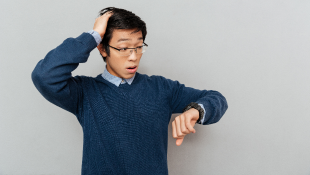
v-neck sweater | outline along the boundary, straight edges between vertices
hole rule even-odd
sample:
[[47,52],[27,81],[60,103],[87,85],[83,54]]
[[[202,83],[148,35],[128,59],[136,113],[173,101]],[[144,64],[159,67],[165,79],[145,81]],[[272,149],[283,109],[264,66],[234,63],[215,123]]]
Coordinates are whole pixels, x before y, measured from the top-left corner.
[[83,130],[83,147],[82,170],[82,175],[94,175],[98,174],[103,175],[160,175],[168,175],[167,154],[168,128],[172,113],[182,113],[184,108],[191,102],[202,103],[206,109],[205,119],[201,125],[206,125],[215,123],[221,119],[228,107],[225,97],[219,92],[212,90],[200,90],[185,86],[185,85],[158,75],[149,76],[145,74],[141,74],[137,72],[131,85],[121,83],[118,87],[103,78],[100,73],[97,77],[81,76],[76,76],[72,77],[71,72],[77,68],[79,64],[87,61],[90,53],[97,45],[95,40],[90,33],[83,33],[76,38],[68,38],[61,44],[46,55],[45,58],[39,61],[32,73],[32,79],[35,86],[42,95],[50,102],[74,114],[79,122]]

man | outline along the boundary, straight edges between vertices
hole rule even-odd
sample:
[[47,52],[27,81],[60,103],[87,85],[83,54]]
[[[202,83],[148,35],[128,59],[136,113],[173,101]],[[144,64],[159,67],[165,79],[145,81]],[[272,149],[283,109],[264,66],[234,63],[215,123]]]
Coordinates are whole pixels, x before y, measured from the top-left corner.
[[[143,174],[168,174],[167,157],[167,139],[168,127],[172,113],[181,113],[172,123],[173,137],[177,139],[176,144],[181,145],[185,135],[191,133],[196,133],[194,128],[195,123],[206,125],[218,122],[228,108],[225,97],[216,91],[199,90],[185,86],[177,81],[173,81],[160,76],[150,76],[138,73],[137,71],[142,54],[146,51],[147,45],[144,41],[146,36],[146,25],[139,17],[127,10],[109,7],[101,10],[92,30],[75,38],[69,38],[57,47],[49,52],[44,59],[40,60],[32,73],[32,79],[39,92],[50,102],[74,114],[77,118],[83,129],[84,138],[83,147],[82,174],[130,174],[134,175]],[[78,76],[72,77],[71,72],[77,68],[78,64],[86,62],[90,53],[96,46],[106,63],[105,70],[96,77]]]

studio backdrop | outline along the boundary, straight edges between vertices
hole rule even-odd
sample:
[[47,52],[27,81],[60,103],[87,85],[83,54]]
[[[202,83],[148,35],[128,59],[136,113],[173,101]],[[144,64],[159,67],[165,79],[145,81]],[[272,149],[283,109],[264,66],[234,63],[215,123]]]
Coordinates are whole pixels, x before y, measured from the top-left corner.
[[[31,73],[38,62],[45,57],[48,52],[62,43],[66,38],[75,37],[92,29],[99,11],[108,6],[123,8],[133,12],[146,22],[148,32],[145,42],[150,46],[141,59],[138,72],[149,75],[160,75],[197,89],[215,90],[221,93],[227,100],[229,108],[220,121],[211,125],[195,125],[196,133],[186,135],[181,146],[177,146],[171,132],[171,123],[178,114],[172,115],[168,134],[168,167],[170,175],[310,175],[310,169],[310,59],[310,1],[302,0],[265,0],[261,1],[227,0],[190,1],[186,0],[163,0],[149,1],[141,0],[127,1],[123,0],[117,1],[45,0],[47,1],[31,0],[26,1],[16,0],[0,2],[0,108],[0,175],[81,174],[83,135],[82,128],[74,115],[48,102],[36,89],[31,79]],[[93,49],[87,62],[82,64],[73,72],[73,76],[82,75],[94,77],[103,72],[105,64],[97,49]]]

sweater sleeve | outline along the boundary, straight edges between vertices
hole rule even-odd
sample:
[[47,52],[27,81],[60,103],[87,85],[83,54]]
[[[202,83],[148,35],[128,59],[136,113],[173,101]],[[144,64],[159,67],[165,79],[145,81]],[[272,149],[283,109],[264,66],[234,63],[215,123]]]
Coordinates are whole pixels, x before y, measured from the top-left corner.
[[77,68],[79,64],[86,62],[88,58],[91,51],[97,46],[96,42],[94,38],[91,34],[87,33],[83,33],[76,38],[68,38],[62,43],[54,49],[48,52],[44,59],[40,60],[37,64],[31,75],[32,80],[35,86],[40,93],[50,102],[76,115],[77,115],[78,111],[78,106],[80,98],[81,90],[78,78],[72,76],[71,72]]
[[228,108],[228,105],[226,99],[220,92],[212,90],[199,90],[194,88],[188,87],[182,84],[177,81],[173,81],[169,79],[163,78],[165,82],[166,88],[168,90],[168,94],[170,98],[170,106],[173,113],[182,113],[184,108],[191,102],[195,102],[204,106],[205,111],[205,115],[204,120],[201,121],[201,124],[204,125],[212,124],[218,122],[224,114]]

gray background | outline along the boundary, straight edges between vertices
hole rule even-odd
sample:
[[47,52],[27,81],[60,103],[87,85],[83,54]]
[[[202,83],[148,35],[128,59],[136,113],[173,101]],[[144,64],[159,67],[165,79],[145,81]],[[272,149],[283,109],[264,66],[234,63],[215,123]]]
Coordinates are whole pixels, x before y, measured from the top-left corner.
[[[74,115],[50,103],[41,96],[31,81],[31,73],[38,61],[44,58],[47,53],[69,37],[76,37],[92,28],[99,10],[111,6],[128,9],[142,18],[147,24],[148,34],[145,41],[149,46],[149,50],[143,55],[138,72],[150,75],[160,75],[198,89],[217,90],[226,97],[229,107],[222,119],[214,125],[195,125],[196,133],[187,135],[181,146],[177,147],[171,132],[171,123],[177,115],[172,116],[169,127],[168,158],[169,174],[174,175],[249,175],[310,175],[310,92],[309,70],[310,42],[310,1],[294,0],[265,0],[261,1],[229,0],[189,1],[185,0],[129,1],[83,1],[79,0],[55,1],[20,1],[0,1],[0,59],[0,174],[28,175],[47,174],[79,174],[81,170],[83,133],[82,129]],[[80,65],[72,74],[94,76],[101,73],[105,65],[97,50],[93,50],[88,62]]]

